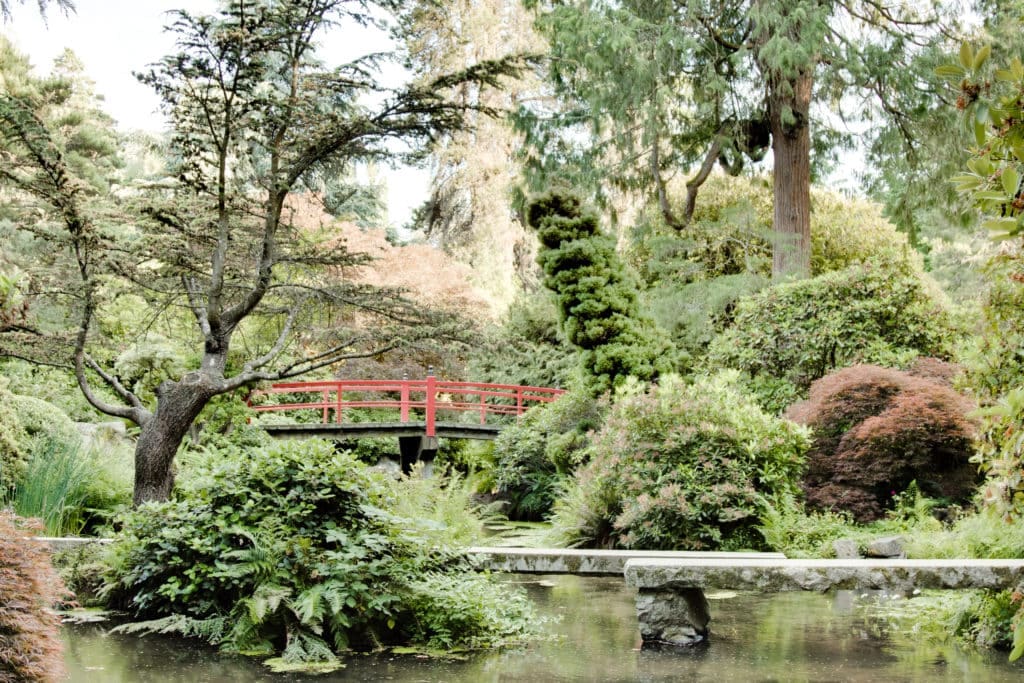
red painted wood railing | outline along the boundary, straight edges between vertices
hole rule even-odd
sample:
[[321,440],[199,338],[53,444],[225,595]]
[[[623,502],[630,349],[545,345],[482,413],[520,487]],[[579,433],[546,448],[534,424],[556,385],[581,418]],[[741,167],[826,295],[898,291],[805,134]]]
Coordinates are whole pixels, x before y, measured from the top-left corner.
[[[301,410],[321,410],[321,423],[342,423],[345,409],[399,409],[400,422],[409,422],[413,411],[423,412],[427,436],[435,436],[438,412],[474,412],[479,414],[479,424],[486,424],[487,415],[521,415],[533,404],[553,402],[564,390],[544,387],[444,381],[429,373],[425,380],[334,380],[274,383],[270,388],[253,392],[248,401],[252,410],[263,412],[279,412]],[[259,397],[268,395],[292,395],[300,400],[281,403],[258,403]]]

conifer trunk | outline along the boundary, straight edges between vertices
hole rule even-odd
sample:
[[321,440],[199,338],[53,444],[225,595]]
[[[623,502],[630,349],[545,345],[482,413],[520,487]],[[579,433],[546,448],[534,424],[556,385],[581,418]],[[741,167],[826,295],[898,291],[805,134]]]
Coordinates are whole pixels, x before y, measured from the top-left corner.
[[146,502],[168,500],[175,481],[174,459],[185,435],[208,401],[216,394],[202,373],[194,372],[186,375],[178,382],[164,382],[158,390],[158,401],[156,411],[142,428],[135,451],[135,471],[133,503],[136,507]]
[[769,82],[768,103],[774,161],[774,180],[773,264],[772,273],[773,279],[795,279],[809,276],[811,251],[810,228],[810,152],[809,109],[813,84],[813,73],[805,72],[793,79],[782,82]]

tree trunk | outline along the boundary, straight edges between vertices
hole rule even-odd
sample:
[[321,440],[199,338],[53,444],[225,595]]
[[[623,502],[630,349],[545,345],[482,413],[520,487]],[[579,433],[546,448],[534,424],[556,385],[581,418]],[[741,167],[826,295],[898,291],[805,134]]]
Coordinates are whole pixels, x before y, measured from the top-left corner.
[[164,382],[158,391],[158,402],[156,411],[142,428],[135,452],[135,473],[133,505],[137,506],[146,502],[167,500],[173,487],[175,476],[174,459],[185,435],[208,401],[215,395],[201,373],[189,373],[178,382]]
[[768,104],[774,160],[774,187],[773,262],[772,275],[775,280],[803,278],[809,276],[811,251],[810,230],[810,136],[808,116],[813,82],[813,72],[805,72],[791,80],[781,83],[769,81]]

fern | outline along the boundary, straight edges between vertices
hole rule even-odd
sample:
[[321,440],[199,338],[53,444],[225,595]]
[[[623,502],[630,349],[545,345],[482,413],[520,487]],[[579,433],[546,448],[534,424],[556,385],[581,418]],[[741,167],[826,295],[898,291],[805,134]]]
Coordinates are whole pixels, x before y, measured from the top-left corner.
[[152,620],[123,624],[114,628],[109,632],[120,634],[168,634],[173,633],[188,637],[195,637],[200,638],[214,645],[218,645],[224,640],[227,621],[226,617],[217,617],[205,619],[197,619],[180,614],[175,614],[163,618]]

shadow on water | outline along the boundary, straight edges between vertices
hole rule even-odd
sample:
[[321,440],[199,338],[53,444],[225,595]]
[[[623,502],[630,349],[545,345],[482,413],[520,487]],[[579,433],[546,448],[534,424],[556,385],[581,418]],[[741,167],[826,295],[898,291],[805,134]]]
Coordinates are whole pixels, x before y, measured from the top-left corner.
[[256,660],[224,655],[190,641],[164,637],[106,636],[98,625],[68,626],[65,633],[69,680],[78,683],[305,681],[356,681],[545,683],[563,681],[705,681],[746,683],[844,681],[1024,681],[1024,667],[1008,664],[1004,653],[985,654],[921,643],[901,634],[889,632],[885,623],[865,616],[849,594],[826,595],[795,593],[772,595],[741,594],[712,600],[712,638],[708,646],[684,650],[640,649],[633,604],[634,595],[620,580],[558,576],[536,580],[522,576],[508,579],[523,584],[543,615],[559,618],[545,626],[553,638],[519,648],[475,654],[462,661],[441,661],[408,655],[361,655],[348,658],[345,669],[320,677],[270,675]]

